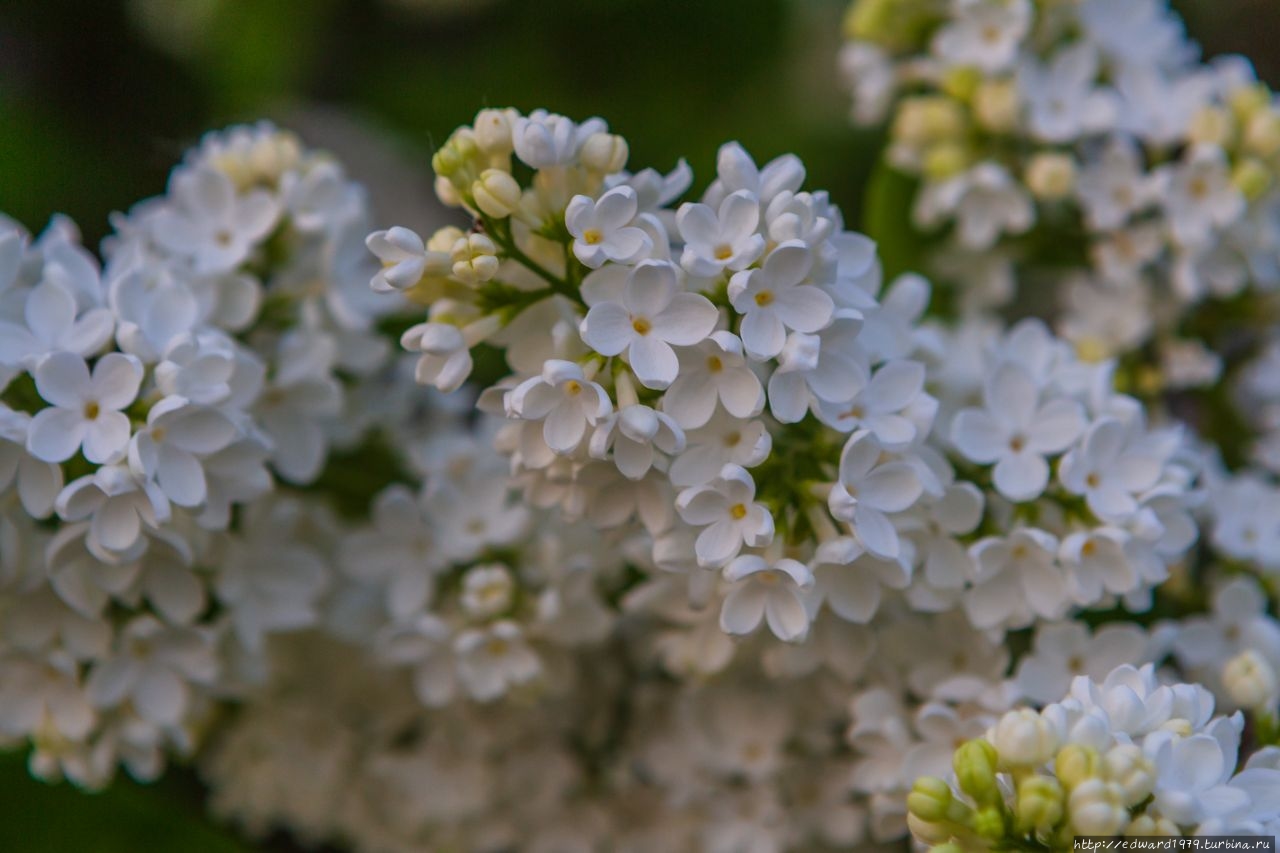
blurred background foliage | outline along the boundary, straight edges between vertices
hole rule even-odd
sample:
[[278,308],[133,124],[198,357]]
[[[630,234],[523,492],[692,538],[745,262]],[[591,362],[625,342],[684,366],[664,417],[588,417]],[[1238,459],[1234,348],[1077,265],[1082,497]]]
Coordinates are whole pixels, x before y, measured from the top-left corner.
[[[434,218],[428,162],[435,144],[482,106],[546,107],[579,119],[599,114],[631,141],[631,166],[667,169],[686,156],[704,187],[721,142],[738,138],[759,161],[793,149],[807,161],[810,187],[827,187],[855,226],[880,143],[876,134],[852,131],[834,67],[845,0],[142,0],[0,0],[0,209],[37,231],[57,211],[74,217],[92,246],[108,231],[108,214],[162,190],[169,168],[205,129],[266,117],[341,155],[354,176],[368,183],[380,225],[428,223]],[[20,755],[0,760],[0,851],[97,851],[180,850],[193,853],[292,848],[287,838],[251,846],[203,818],[200,787],[189,771],[177,771],[156,787],[120,782],[108,793],[87,797],[67,786],[51,787],[28,779]],[[1264,80],[1280,83],[1280,4],[1273,0],[1182,0],[1176,4],[1208,54],[1237,51],[1253,57]]]

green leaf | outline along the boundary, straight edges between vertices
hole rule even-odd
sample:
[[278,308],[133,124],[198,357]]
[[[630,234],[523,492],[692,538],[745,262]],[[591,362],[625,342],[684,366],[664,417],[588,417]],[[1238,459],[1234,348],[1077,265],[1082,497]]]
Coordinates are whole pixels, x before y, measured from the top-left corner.
[[104,792],[87,793],[68,783],[46,784],[29,776],[22,753],[0,754],[0,850],[33,853],[61,851],[92,851],[96,853],[135,853],[146,850],[172,850],[187,853],[247,853],[254,848],[236,839],[230,832],[215,826],[203,812],[202,802],[169,778],[153,786],[143,786],[122,777]]

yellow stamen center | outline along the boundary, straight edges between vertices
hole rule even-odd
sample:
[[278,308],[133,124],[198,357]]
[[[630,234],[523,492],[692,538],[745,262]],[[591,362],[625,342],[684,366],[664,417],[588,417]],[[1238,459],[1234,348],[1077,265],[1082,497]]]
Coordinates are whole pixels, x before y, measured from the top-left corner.
[[596,245],[603,241],[603,236],[599,230],[593,229],[588,229],[583,232],[582,240],[589,245]]
[[729,513],[732,518],[736,520],[742,520],[747,514],[747,507],[742,503],[737,503],[730,507]]
[[632,326],[636,333],[642,335],[646,335],[651,331],[652,327],[651,323],[646,317],[635,317],[632,322]]
[[87,420],[95,420],[101,412],[100,404],[95,401],[90,401],[85,404],[83,412],[84,416]]
[[582,384],[576,380],[570,380],[565,383],[565,390],[568,395],[572,396],[576,396],[582,392]]
[[758,306],[763,307],[773,304],[774,296],[771,291],[761,291],[755,295],[754,300]]
[[722,244],[717,246],[714,253],[716,259],[721,260],[726,260],[733,256],[733,250],[728,244]]

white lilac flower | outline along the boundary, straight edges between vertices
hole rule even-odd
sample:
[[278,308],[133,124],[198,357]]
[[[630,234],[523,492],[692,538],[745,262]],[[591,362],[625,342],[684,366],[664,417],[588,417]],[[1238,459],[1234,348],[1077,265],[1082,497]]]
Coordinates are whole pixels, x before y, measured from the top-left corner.
[[764,360],[778,355],[784,347],[788,330],[809,333],[817,332],[826,327],[832,319],[834,308],[833,300],[826,292],[808,282],[814,256],[801,241],[790,241],[775,248],[766,258],[763,267],[736,273],[729,282],[728,294],[734,309],[742,315],[740,333],[745,350],[753,359]]
[[561,115],[549,113],[544,110],[536,110],[527,116],[515,116],[511,123],[511,135],[514,152],[519,159],[533,168],[540,169],[568,164],[577,156],[584,142],[593,134],[607,130],[606,122],[596,117],[579,124]]
[[125,465],[104,465],[94,473],[68,483],[56,499],[55,509],[61,519],[71,522],[90,520],[88,543],[90,550],[106,562],[117,563],[136,556],[145,545],[144,531],[156,529],[171,517],[171,506],[159,486],[135,477]]
[[912,573],[909,565],[900,560],[881,559],[867,553],[865,548],[853,537],[837,537],[824,542],[818,547],[812,562],[812,572],[815,580],[814,596],[842,619],[859,624],[866,624],[875,616],[883,596],[882,589],[898,590],[906,588],[910,582]]
[[36,457],[47,462],[63,462],[82,448],[86,459],[97,464],[114,462],[124,455],[131,433],[130,418],[122,411],[135,401],[143,376],[143,367],[135,357],[111,352],[97,361],[91,373],[83,357],[69,352],[55,352],[42,360],[34,371],[37,390],[52,406],[37,413],[28,428],[27,449]]
[[805,167],[795,155],[787,154],[774,159],[761,168],[757,166],[749,154],[736,141],[722,145],[717,154],[717,178],[704,195],[703,202],[713,207],[718,207],[722,199],[735,192],[744,190],[753,194],[762,206],[767,207],[778,194],[789,191],[794,193],[804,181]]
[[815,403],[820,418],[827,411],[849,404],[867,384],[869,372],[865,356],[859,346],[858,334],[862,326],[862,317],[847,310],[839,310],[830,325],[815,335],[792,332],[778,357],[778,367],[769,378],[768,395],[771,414],[782,423],[799,422]]
[[443,556],[423,515],[422,507],[415,495],[402,485],[392,485],[378,494],[371,509],[371,527],[354,533],[344,539],[340,555],[341,567],[352,578],[381,585],[385,591],[383,604],[395,620],[402,621],[428,604],[432,598],[434,577],[446,567]]
[[676,223],[685,244],[680,260],[681,266],[692,275],[705,278],[712,278],[726,271],[737,272],[752,264],[765,251],[765,239],[757,230],[760,218],[759,200],[750,191],[740,190],[729,195],[722,201],[717,211],[707,205],[690,203],[681,206],[676,215]]
[[951,20],[936,32],[931,42],[932,53],[950,65],[976,67],[988,73],[1004,70],[1012,64],[1031,24],[1032,10],[1029,0],[953,0]]
[[839,480],[833,487],[829,497],[829,505],[833,517],[850,523],[855,534],[870,553],[885,559],[896,559],[899,554],[900,544],[898,532],[888,515],[906,510],[913,505],[922,493],[922,484],[916,469],[906,461],[882,461],[883,448],[870,431],[862,430],[854,433],[845,444],[840,457]]
[[1016,529],[1007,537],[986,538],[976,543],[971,550],[976,569],[972,587],[964,596],[965,610],[975,627],[984,629],[1001,625],[1018,626],[1027,624],[1033,616],[1049,619],[1061,618],[1069,603],[1066,578],[1056,560],[1057,540],[1047,532],[1033,528]]
[[573,251],[578,260],[590,268],[598,268],[608,261],[630,264],[639,260],[652,249],[652,242],[644,230],[631,224],[637,215],[638,203],[636,191],[628,186],[620,186],[606,192],[597,200],[580,194],[571,199],[565,213],[565,226],[574,238]]
[[558,454],[568,454],[577,448],[584,436],[588,425],[594,425],[612,411],[612,403],[607,393],[597,384],[588,380],[580,367],[570,362],[552,359],[547,361],[541,375],[527,380],[507,393],[506,405],[511,414],[526,420],[543,421],[542,436],[548,447]]
[[1083,675],[1095,680],[1103,679],[1114,668],[1125,663],[1142,662],[1149,640],[1139,627],[1125,623],[1107,624],[1091,635],[1087,626],[1077,622],[1043,623],[1037,629],[1030,654],[1020,661],[1015,677],[1016,686],[1030,700],[1043,704],[1053,702],[1066,693],[1074,677]]
[[762,556],[749,554],[734,558],[724,569],[724,578],[734,585],[723,600],[720,616],[721,627],[728,633],[738,635],[752,633],[764,620],[775,637],[788,642],[801,640],[809,631],[810,617],[805,605],[804,596],[814,583],[813,575],[804,564],[792,559],[782,558],[771,563]]
[[194,405],[179,397],[168,397],[155,404],[148,413],[146,425],[133,436],[128,453],[130,468],[140,477],[154,480],[173,504],[191,508],[202,503],[207,495],[207,485],[202,463],[202,459],[227,447],[237,435],[238,431],[234,423],[217,409]]
[[52,510],[56,498],[64,484],[64,475],[60,465],[39,460],[26,450],[28,430],[32,419],[30,415],[0,406],[0,495],[14,488],[24,510],[34,518],[46,518]]
[[279,202],[265,190],[254,189],[240,196],[227,175],[212,169],[197,168],[176,170],[170,184],[170,203],[156,211],[150,222],[153,239],[163,247],[189,259],[195,271],[202,274],[231,271],[245,261],[254,246],[267,236],[278,220],[280,213]]
[[428,274],[445,275],[452,269],[452,263],[448,252],[428,250],[419,235],[407,228],[398,226],[387,230],[372,232],[365,241],[369,249],[381,261],[382,267],[370,282],[376,292],[402,291],[412,287]]
[[821,403],[818,408],[819,417],[830,426],[842,432],[864,429],[873,433],[881,444],[887,447],[901,447],[912,443],[917,438],[917,429],[907,410],[922,396],[925,380],[925,366],[917,361],[893,360],[880,366],[865,385],[850,399],[837,403]]
[[483,702],[495,700],[513,687],[527,683],[540,675],[542,668],[539,658],[529,647],[519,624],[504,619],[486,628],[469,629],[457,635],[453,644],[457,659],[457,671],[459,679],[473,699]]
[[764,407],[764,392],[759,378],[744,359],[741,340],[728,331],[715,331],[694,347],[683,349],[678,353],[679,367],[677,376],[663,396],[663,409],[686,430],[705,426],[715,413],[717,401],[734,418],[744,419],[758,416]]
[[961,246],[974,250],[990,249],[1002,233],[1019,234],[1028,230],[1035,221],[1035,209],[1029,195],[1004,167],[993,162],[985,161],[956,176],[926,185],[917,198],[913,213],[914,220],[921,227],[934,228],[953,218],[956,223],[956,236]]
[[1025,370],[1012,364],[1003,364],[989,377],[984,386],[984,408],[967,408],[956,414],[951,426],[951,440],[966,458],[982,464],[995,463],[994,482],[1001,494],[1013,501],[1026,501],[1038,497],[1048,483],[1049,469],[1045,456],[1061,452],[1075,442],[1085,426],[1083,411],[1075,401],[1059,397],[1040,403],[1040,391]]
[[701,485],[713,479],[725,465],[731,463],[747,469],[755,467],[767,459],[772,448],[772,436],[762,420],[740,420],[725,412],[719,412],[704,425],[686,432],[686,449],[673,460],[669,473],[672,484],[678,487]]
[[90,673],[86,685],[89,700],[98,708],[111,709],[128,699],[134,710],[147,721],[157,725],[175,725],[181,722],[192,699],[192,685],[210,684],[217,674],[217,660],[205,637],[193,629],[166,626],[151,616],[140,616],[128,623],[122,631],[117,648],[112,655],[96,665]]
[[1070,492],[1084,496],[1090,509],[1101,519],[1115,521],[1131,515],[1138,507],[1136,497],[1156,485],[1163,470],[1163,461],[1158,444],[1138,430],[1140,423],[1127,425],[1114,418],[1102,418],[1095,422],[1086,433],[1080,446],[1068,452],[1061,461],[1060,476],[1063,484]]
[[1060,49],[1046,65],[1028,59],[1019,66],[1017,78],[1020,96],[1028,113],[1027,120],[1029,129],[1035,138],[1048,142],[1065,142],[1110,129],[1118,117],[1118,104],[1114,93],[1096,86],[1099,64],[1096,49],[1086,41]]
[[1190,149],[1180,165],[1167,167],[1162,171],[1164,212],[1175,239],[1183,245],[1201,245],[1208,240],[1213,229],[1225,227],[1240,217],[1246,208],[1244,196],[1232,181],[1226,154],[1216,146],[1201,145]]
[[676,379],[680,365],[673,346],[693,346],[704,340],[714,328],[719,316],[715,306],[703,296],[681,291],[675,269],[668,263],[647,261],[640,264],[630,273],[620,300],[594,304],[580,323],[581,338],[597,352],[607,356],[625,354],[640,383],[649,388],[665,389]]
[[695,546],[698,564],[705,567],[723,566],[739,554],[743,546],[764,547],[772,541],[774,533],[773,517],[765,506],[755,502],[755,484],[749,473],[738,465],[726,464],[714,479],[704,485],[692,487],[680,492],[675,505],[679,515],[688,525],[705,528],[698,534]]
[[459,388],[470,375],[473,365],[470,349],[461,330],[452,324],[429,322],[412,326],[401,336],[401,346],[410,351],[421,353],[415,369],[415,378],[420,384],[429,385],[444,393],[449,393]]
[[1112,231],[1124,225],[1133,214],[1156,201],[1158,197],[1156,182],[1144,173],[1140,151],[1134,143],[1124,137],[1112,137],[1097,157],[1087,162],[1081,170],[1076,182],[1076,194],[1084,209],[1086,224],[1094,231]]
[[37,363],[43,356],[56,351],[64,351],[87,357],[99,352],[110,340],[115,328],[115,321],[109,308],[94,307],[82,311],[77,304],[75,294],[51,275],[27,294],[22,323],[0,320],[0,363],[11,365]]
[[598,423],[590,442],[589,451],[594,458],[604,458],[612,449],[613,459],[620,472],[630,480],[639,480],[649,471],[655,460],[655,449],[670,456],[683,452],[685,445],[685,434],[671,417],[642,404],[634,404],[621,408]]

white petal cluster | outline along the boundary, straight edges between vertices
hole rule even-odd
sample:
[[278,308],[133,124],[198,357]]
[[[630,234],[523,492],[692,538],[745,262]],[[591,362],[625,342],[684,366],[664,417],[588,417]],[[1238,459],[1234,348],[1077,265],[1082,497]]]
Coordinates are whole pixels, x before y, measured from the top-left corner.
[[375,327],[379,317],[395,309],[367,292],[374,266],[360,242],[368,226],[364,194],[328,157],[303,149],[294,137],[265,124],[209,134],[172,173],[168,191],[117,217],[100,262],[81,245],[73,225],[59,217],[35,239],[6,220],[0,227],[0,524],[4,567],[0,604],[7,628],[0,646],[0,716],[6,738],[30,738],[36,772],[98,786],[122,763],[140,778],[158,774],[165,751],[190,752],[198,725],[217,698],[241,691],[247,672],[264,667],[264,637],[315,625],[332,570],[305,529],[324,509],[272,494],[281,482],[300,486],[317,480],[334,440],[352,441],[368,426],[340,423],[355,414],[343,386],[382,368],[391,352]]

